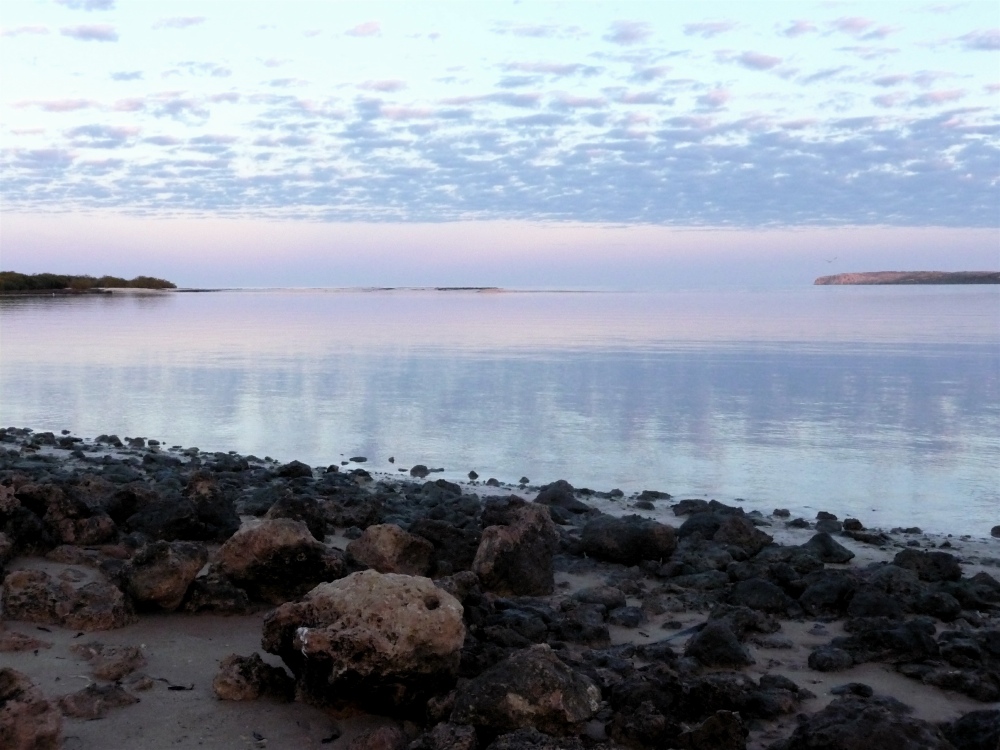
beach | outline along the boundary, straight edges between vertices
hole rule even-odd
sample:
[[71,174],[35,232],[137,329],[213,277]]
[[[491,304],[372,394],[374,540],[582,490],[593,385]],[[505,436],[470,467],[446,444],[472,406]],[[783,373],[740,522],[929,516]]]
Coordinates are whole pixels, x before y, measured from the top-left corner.
[[[626,494],[575,488],[568,482],[514,485],[476,477],[456,484],[423,467],[403,467],[395,474],[367,472],[361,459],[317,467],[107,435],[95,439],[9,428],[0,432],[0,557],[4,578],[0,668],[20,672],[36,689],[31,720],[15,715],[19,697],[2,696],[0,733],[44,726],[40,714],[60,724],[58,736],[14,747],[395,748],[805,748],[821,734],[823,722],[854,711],[888,737],[924,737],[921,747],[986,748],[1000,736],[1000,540],[985,527],[980,535],[931,534],[905,524],[876,530],[829,507],[812,519],[752,511],[702,498],[673,498],[663,489]],[[456,606],[457,644],[429,667],[432,642],[397,663],[361,655],[341,670],[327,666],[324,681],[280,639],[293,639],[304,656],[309,649],[305,631],[327,627],[309,607],[351,580],[403,598],[412,587],[443,592],[428,615]],[[220,664],[231,655],[262,657],[251,686],[221,678]],[[524,686],[502,670],[505,664],[529,664],[538,684]],[[500,709],[482,704],[481,695],[517,695]],[[393,634],[405,631],[409,610],[397,609]],[[849,747],[850,737],[836,735],[824,747]]]

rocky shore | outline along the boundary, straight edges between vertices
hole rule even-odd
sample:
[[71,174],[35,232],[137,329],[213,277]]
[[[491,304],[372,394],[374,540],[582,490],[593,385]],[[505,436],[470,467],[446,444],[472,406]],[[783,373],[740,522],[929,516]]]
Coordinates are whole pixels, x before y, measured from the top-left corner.
[[809,520],[650,490],[633,496],[574,487],[564,480],[537,487],[431,479],[422,466],[396,476],[373,475],[355,463],[316,467],[106,435],[93,440],[8,427],[0,430],[0,748],[347,748],[354,750],[610,750],[617,749],[768,750],[998,750],[1000,740],[1000,527],[977,538],[926,534],[914,528],[876,529],[823,511]]
[[893,271],[846,273],[820,277],[814,281],[814,285],[931,285],[954,284],[1000,284],[1000,272],[990,271],[947,272],[931,271],[901,272]]

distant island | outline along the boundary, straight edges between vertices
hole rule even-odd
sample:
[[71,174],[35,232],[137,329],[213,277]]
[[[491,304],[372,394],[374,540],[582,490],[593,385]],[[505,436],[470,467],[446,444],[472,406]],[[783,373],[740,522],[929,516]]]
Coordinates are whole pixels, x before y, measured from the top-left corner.
[[11,271],[0,271],[0,294],[27,294],[38,293],[67,294],[97,292],[104,290],[119,289],[146,289],[157,290],[176,289],[176,285],[170,281],[148,276],[138,276],[130,280],[106,275],[101,277],[54,274],[50,273],[24,274]]
[[888,271],[875,272],[847,273],[820,277],[815,280],[814,285],[884,285],[977,284],[1000,284],[1000,271],[977,271],[955,272],[923,271],[908,272]]

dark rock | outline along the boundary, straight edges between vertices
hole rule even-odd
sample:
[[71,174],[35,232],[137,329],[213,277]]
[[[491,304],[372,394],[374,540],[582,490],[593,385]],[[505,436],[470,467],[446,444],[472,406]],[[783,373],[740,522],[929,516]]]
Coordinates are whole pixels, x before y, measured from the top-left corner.
[[558,541],[558,533],[547,509],[542,506],[524,503],[517,498],[487,501],[484,507],[484,520],[491,516],[509,519],[508,525],[490,525],[485,528],[471,568],[479,577],[485,589],[504,595],[538,596],[552,593],[554,586],[553,557]]
[[712,538],[716,543],[728,546],[734,546],[743,550],[747,556],[752,556],[773,542],[773,538],[755,527],[752,522],[743,516],[731,515],[724,518]]
[[952,622],[960,616],[962,609],[962,605],[955,597],[948,593],[939,591],[922,594],[913,601],[912,606],[914,612],[932,616],[944,622]]
[[446,722],[442,722],[437,724],[410,745],[410,750],[478,750],[478,741],[474,727],[466,725],[459,725]]
[[188,588],[208,560],[208,552],[204,545],[193,542],[174,542],[156,541],[142,547],[125,565],[120,574],[123,591],[140,607],[152,607],[168,611],[176,610],[181,604]]
[[851,696],[836,699],[822,710],[805,718],[788,739],[771,745],[771,750],[864,750],[875,747],[897,750],[955,750],[939,730],[927,722],[907,716],[908,708],[894,699],[877,697],[867,699]]
[[629,628],[635,628],[647,621],[645,613],[640,607],[628,606],[622,606],[609,611],[608,616],[608,620],[609,624]]
[[913,549],[906,549],[898,552],[893,561],[893,565],[914,571],[922,581],[934,582],[947,581],[958,581],[962,576],[961,566],[957,558],[949,553],[938,551],[921,551]]
[[213,680],[213,693],[221,700],[239,701],[254,700],[266,695],[284,701],[291,701],[294,696],[295,682],[283,669],[266,664],[256,652],[247,657],[231,654],[221,660],[219,671]]
[[689,515],[695,513],[707,512],[709,506],[706,500],[696,499],[683,499],[671,507],[676,516]]
[[346,750],[406,750],[409,743],[407,735],[400,727],[392,725],[384,725],[355,736],[347,746]]
[[738,712],[730,711],[717,711],[698,725],[679,734],[672,744],[680,750],[745,750],[749,730]]
[[347,544],[347,553],[354,560],[381,573],[399,573],[409,575],[427,575],[431,568],[434,547],[427,539],[405,531],[395,524],[380,524],[367,527],[360,537]]
[[706,666],[715,667],[741,667],[756,663],[750,653],[741,643],[728,625],[720,621],[709,622],[709,623],[689,640],[685,648],[685,655],[693,657]]
[[62,696],[58,703],[63,714],[70,717],[91,720],[104,718],[110,709],[122,707],[138,703],[139,699],[126,692],[119,684],[112,684],[101,686],[94,683],[77,692]]
[[55,703],[48,700],[26,675],[9,668],[0,668],[0,747],[11,750],[59,750],[62,746],[62,716]]
[[250,608],[249,598],[246,591],[238,587],[227,578],[215,571],[210,571],[207,575],[195,578],[188,588],[182,608],[186,612],[210,612],[220,614],[246,614]]
[[463,528],[443,520],[420,518],[408,527],[410,532],[427,540],[433,545],[432,562],[432,572],[436,575],[449,575],[470,569],[475,558],[476,552],[481,541],[482,532],[478,525],[472,528]]
[[844,530],[849,531],[863,531],[866,529],[861,522],[857,519],[852,518],[848,518],[844,520],[843,525]]
[[581,603],[590,604],[599,604],[609,610],[626,606],[626,596],[620,589],[609,586],[598,586],[596,587],[589,587],[580,589],[573,594],[573,598]]
[[908,662],[936,658],[939,652],[938,645],[934,639],[935,627],[932,621],[915,619],[900,623],[883,624],[876,622],[870,627],[846,637],[835,638],[831,645],[849,652],[855,663],[874,661],[891,662]]
[[427,466],[420,464],[412,466],[408,473],[413,477],[420,478],[424,478],[428,476],[430,472]]
[[295,495],[289,492],[280,494],[263,516],[267,519],[289,519],[305,523],[311,533],[317,540],[322,542],[328,532],[326,515],[315,498],[304,495]]
[[854,664],[854,660],[850,653],[842,649],[831,646],[821,646],[813,651],[808,658],[808,666],[816,671],[827,672],[840,671],[851,668]]
[[855,557],[855,554],[837,542],[826,531],[815,534],[806,544],[801,545],[801,549],[805,550],[817,557],[821,562],[828,563],[841,564],[846,563]]
[[275,476],[286,478],[312,478],[313,474],[312,468],[308,465],[297,460],[294,460],[278,467],[275,471]]
[[955,721],[941,725],[942,734],[955,746],[956,750],[997,750],[1000,746],[1000,709],[974,711],[966,714]]
[[670,557],[676,547],[675,531],[672,527],[635,515],[620,517],[601,515],[588,521],[582,530],[581,539],[581,551],[600,559],[632,566],[644,560],[664,560]]
[[850,695],[866,698],[872,697],[874,693],[873,688],[863,683],[852,682],[830,688],[830,693],[837,696]]
[[794,601],[784,593],[781,588],[770,582],[759,578],[753,578],[735,583],[729,591],[729,602],[734,605],[745,606],[755,610],[772,613],[785,613]]
[[595,714],[600,704],[601,692],[590,679],[576,672],[559,660],[549,647],[542,645],[521,650],[458,688],[451,722],[471,725],[495,734],[531,727],[548,733],[560,735],[571,731]]
[[595,509],[576,499],[573,486],[564,480],[558,480],[540,488],[534,502],[543,505],[560,508],[574,514],[597,513]]
[[904,609],[902,603],[896,598],[873,589],[861,589],[854,594],[847,609],[847,613],[851,618],[864,617],[885,617],[890,619],[901,620],[904,615]]

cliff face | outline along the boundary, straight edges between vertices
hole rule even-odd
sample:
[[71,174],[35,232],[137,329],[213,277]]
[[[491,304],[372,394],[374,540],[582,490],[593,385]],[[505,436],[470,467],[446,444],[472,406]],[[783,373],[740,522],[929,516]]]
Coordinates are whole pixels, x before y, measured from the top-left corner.
[[814,285],[877,285],[900,284],[1000,284],[1000,272],[988,271],[950,272],[923,271],[911,272],[883,271],[883,272],[849,273],[820,277],[815,280]]

